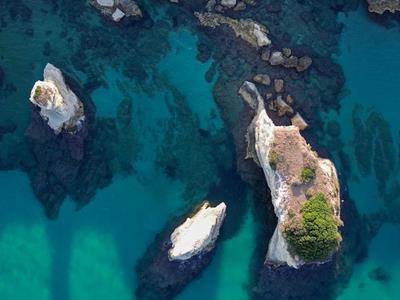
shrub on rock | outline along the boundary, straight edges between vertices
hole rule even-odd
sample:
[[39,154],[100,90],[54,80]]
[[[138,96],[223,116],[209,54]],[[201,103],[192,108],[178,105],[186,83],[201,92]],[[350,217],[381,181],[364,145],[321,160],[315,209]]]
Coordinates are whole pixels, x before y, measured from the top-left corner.
[[321,261],[327,259],[337,248],[341,240],[341,236],[338,230],[338,223],[332,212],[332,208],[322,193],[320,193],[311,197],[308,201],[304,202],[301,208],[301,216],[290,221],[286,226],[284,232],[290,247],[290,251],[295,255],[297,255],[302,259],[307,262]]

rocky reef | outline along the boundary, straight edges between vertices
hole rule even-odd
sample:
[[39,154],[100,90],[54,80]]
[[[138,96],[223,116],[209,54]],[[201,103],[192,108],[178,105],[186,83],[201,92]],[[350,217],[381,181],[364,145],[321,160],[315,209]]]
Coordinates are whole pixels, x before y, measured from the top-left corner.
[[256,48],[260,48],[271,44],[271,42],[267,35],[268,31],[265,26],[255,22],[250,19],[242,19],[238,20],[214,13],[203,13],[195,12],[195,16],[199,19],[200,23],[204,26],[215,28],[221,25],[226,25],[230,27],[234,32],[236,36],[246,41],[252,46]]
[[182,218],[177,218],[171,221],[164,231],[157,236],[154,241],[149,247],[144,256],[139,262],[136,269],[139,282],[136,292],[137,299],[170,299],[175,295],[188,283],[200,273],[210,262],[213,254],[213,250],[225,217],[226,205],[222,203],[215,207],[211,207],[208,202],[204,202],[200,207],[189,213],[189,217],[182,223]]
[[366,0],[368,4],[368,8],[369,12],[377,13],[378,14],[382,14],[387,11],[391,13],[396,13],[394,12],[400,11],[400,1],[398,0]]
[[32,88],[29,100],[35,105],[40,108],[40,114],[44,120],[46,120],[50,128],[57,134],[63,130],[70,133],[75,133],[80,129],[85,118],[84,113],[83,104],[65,83],[63,76],[60,70],[48,62],[43,72],[44,81],[37,81]]
[[140,8],[135,1],[131,0],[91,0],[91,4],[99,10],[103,14],[110,18],[115,22],[118,22],[124,18],[128,18],[136,20],[142,18],[143,14]]
[[[266,261],[276,264],[286,264],[292,267],[297,268],[306,263],[325,262],[338,247],[341,240],[337,227],[342,224],[340,217],[340,196],[339,185],[335,167],[330,160],[319,158],[300,134],[298,128],[294,126],[276,126],[267,114],[264,105],[264,101],[254,84],[245,81],[239,92],[251,107],[256,107],[257,112],[249,128],[247,136],[248,144],[248,152],[247,156],[253,158],[263,170],[270,190],[275,212],[278,219],[278,224],[269,244]],[[316,214],[324,211],[323,215]]]

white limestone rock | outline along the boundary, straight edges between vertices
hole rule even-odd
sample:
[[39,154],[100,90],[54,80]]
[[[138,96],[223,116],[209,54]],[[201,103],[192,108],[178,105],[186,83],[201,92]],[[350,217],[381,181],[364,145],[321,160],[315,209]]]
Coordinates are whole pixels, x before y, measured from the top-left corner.
[[85,118],[84,113],[83,104],[69,87],[65,83],[63,76],[60,70],[48,62],[44,70],[44,81],[37,81],[32,88],[29,99],[32,103],[40,108],[40,114],[44,120],[46,120],[50,128],[57,134],[64,130],[68,132],[73,133],[79,130]]
[[214,247],[219,234],[220,228],[224,220],[226,212],[226,206],[223,202],[215,207],[210,207],[207,201],[196,214],[190,218],[187,218],[185,222],[174,230],[170,237],[172,245],[168,253],[169,260],[172,261],[176,260],[181,261],[189,259],[192,257],[201,253],[206,253],[212,250]]

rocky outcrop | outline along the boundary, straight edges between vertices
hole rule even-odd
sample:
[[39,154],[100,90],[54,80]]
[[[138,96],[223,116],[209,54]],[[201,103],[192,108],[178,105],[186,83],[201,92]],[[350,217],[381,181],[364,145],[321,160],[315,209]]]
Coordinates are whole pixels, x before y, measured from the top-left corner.
[[400,0],[367,0],[369,13],[370,12],[376,13],[378,14],[382,14],[387,11],[391,13],[396,13],[394,12],[400,11]]
[[103,14],[111,18],[114,22],[118,22],[124,18],[128,18],[136,20],[142,18],[143,14],[140,8],[135,1],[131,0],[91,0],[91,4],[99,10]]
[[213,208],[210,207],[207,201],[193,217],[189,218],[181,225],[175,229],[171,236],[171,240],[172,244],[171,248],[168,252],[168,256],[171,261],[176,260],[186,260],[196,255],[210,251],[215,247],[215,242],[218,237],[221,226],[225,217],[226,206],[224,202]]
[[[340,225],[340,200],[339,185],[335,168],[330,160],[318,158],[317,153],[313,151],[300,134],[298,128],[294,126],[276,126],[266,113],[263,100],[254,84],[245,81],[240,93],[246,102],[253,104],[257,101],[256,115],[248,130],[247,140],[248,144],[248,157],[252,157],[259,166],[263,169],[266,180],[270,190],[275,213],[278,219],[278,224],[270,241],[266,261],[278,264],[286,264],[297,269],[306,262],[296,254],[290,246],[285,234],[286,226],[293,220],[302,217],[302,206],[307,200],[310,194],[323,193],[332,209],[332,214]],[[303,177],[304,170],[309,170],[311,174],[307,178]],[[252,96],[252,100],[246,99]]]
[[199,19],[200,23],[204,26],[215,28],[222,25],[226,25],[233,30],[236,36],[244,40],[257,49],[263,47],[270,45],[272,43],[268,37],[268,31],[266,27],[250,19],[242,19],[238,20],[214,13],[205,13],[195,12],[195,16]]
[[177,218],[171,221],[164,231],[157,236],[137,265],[136,270],[139,282],[136,291],[136,295],[137,299],[171,299],[182,290],[184,286],[201,273],[201,272],[211,261],[214,252],[213,250],[225,215],[226,205],[222,203],[215,207],[210,207],[209,203],[205,202],[193,212],[189,212],[186,216]]
[[37,81],[32,88],[29,100],[35,105],[40,108],[40,114],[44,120],[46,120],[50,128],[57,134],[63,131],[71,133],[75,133],[80,130],[85,119],[83,105],[76,95],[69,88],[65,83],[63,76],[60,70],[51,64],[48,63],[44,70],[44,81]]

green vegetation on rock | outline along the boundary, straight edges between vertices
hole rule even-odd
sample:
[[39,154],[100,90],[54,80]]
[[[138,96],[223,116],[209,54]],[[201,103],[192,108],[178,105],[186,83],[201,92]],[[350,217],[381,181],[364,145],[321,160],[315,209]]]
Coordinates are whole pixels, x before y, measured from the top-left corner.
[[39,86],[37,86],[34,93],[34,98],[36,99],[40,96],[42,92],[42,88]]
[[313,196],[302,205],[301,210],[301,217],[294,218],[286,225],[284,230],[285,236],[289,244],[289,249],[292,254],[297,255],[306,262],[320,261],[329,257],[332,253],[338,247],[341,240],[341,236],[337,229],[338,223],[333,213],[332,208],[323,194],[320,193]]
[[302,182],[305,183],[311,182],[315,177],[315,169],[314,169],[310,167],[304,167],[301,173],[300,177]]
[[275,150],[270,150],[268,154],[268,157],[269,163],[271,167],[271,168],[275,170],[278,162],[278,155]]

